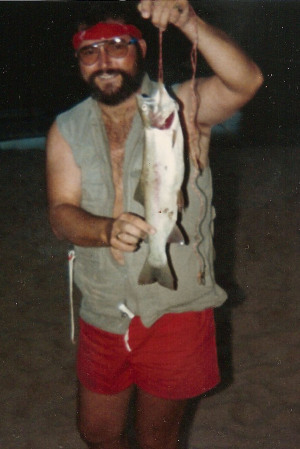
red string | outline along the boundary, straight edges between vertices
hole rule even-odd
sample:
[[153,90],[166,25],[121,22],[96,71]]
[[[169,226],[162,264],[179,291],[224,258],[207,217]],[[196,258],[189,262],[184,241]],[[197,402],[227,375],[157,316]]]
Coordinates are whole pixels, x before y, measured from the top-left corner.
[[192,75],[193,87],[195,83],[196,72],[197,66],[197,42],[194,42],[191,53],[191,59],[192,71]]
[[[197,121],[197,112],[199,108],[200,104],[200,99],[197,92],[196,83],[197,57],[198,53],[197,46],[198,42],[197,29],[197,24],[195,23],[196,40],[193,44],[190,57],[191,61],[192,71],[191,93],[192,105],[192,109],[191,114],[189,118],[190,122],[193,123],[194,132],[192,132],[192,139],[191,146],[190,150],[192,159],[196,167],[201,170],[200,156],[201,156],[200,138],[201,132],[199,125]],[[159,28],[159,53],[158,76],[158,81],[162,87],[163,84],[163,43],[162,45],[163,37],[163,31]],[[195,134],[196,129],[197,133]]]
[[160,28],[159,30],[159,63],[158,78],[158,82],[163,83],[163,63],[162,46],[162,40],[163,32]]
[[190,59],[191,57],[192,74],[191,91],[192,105],[193,105],[191,113],[191,123],[193,123],[193,128],[197,131],[196,135],[192,137],[193,142],[191,142],[192,146],[191,151],[191,156],[193,161],[195,165],[201,172],[202,168],[200,160],[201,156],[201,144],[200,146],[201,130],[197,118],[197,112],[200,106],[200,100],[199,95],[197,91],[196,80],[197,60],[198,52],[197,48],[198,42],[198,38],[197,25],[195,21],[195,29],[196,39],[193,44]]

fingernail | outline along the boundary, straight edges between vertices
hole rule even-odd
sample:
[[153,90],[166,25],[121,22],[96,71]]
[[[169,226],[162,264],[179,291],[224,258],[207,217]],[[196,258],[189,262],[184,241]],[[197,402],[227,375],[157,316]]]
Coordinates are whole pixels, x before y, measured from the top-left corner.
[[149,18],[150,16],[150,14],[148,10],[142,10],[141,13],[143,18]]

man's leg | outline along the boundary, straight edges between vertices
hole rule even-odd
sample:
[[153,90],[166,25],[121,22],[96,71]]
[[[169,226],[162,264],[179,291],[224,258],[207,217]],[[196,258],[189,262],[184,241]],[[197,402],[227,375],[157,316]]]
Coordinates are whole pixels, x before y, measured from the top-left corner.
[[79,389],[79,414],[78,423],[80,434],[90,449],[128,449],[128,445],[126,437],[124,433],[129,403],[133,388],[131,387],[117,394],[109,395],[98,394],[90,391],[80,384]]
[[173,400],[158,398],[138,389],[136,406],[137,410],[136,415],[136,435],[141,449],[175,449],[179,448],[179,431],[181,423],[188,400]]

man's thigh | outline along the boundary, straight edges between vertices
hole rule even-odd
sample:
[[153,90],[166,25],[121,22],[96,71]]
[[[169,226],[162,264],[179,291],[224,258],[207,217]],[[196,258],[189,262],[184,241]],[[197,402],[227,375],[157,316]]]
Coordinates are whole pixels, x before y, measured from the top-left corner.
[[133,383],[131,365],[130,367],[129,353],[125,345],[124,336],[104,331],[93,326],[80,319],[80,330],[77,355],[77,376],[81,384],[85,386],[87,390],[104,395],[114,396],[130,387]]
[[179,431],[188,400],[174,400],[157,397],[138,389],[137,393],[136,408],[136,435],[141,448],[155,448],[174,449],[179,447]]
[[135,321],[129,331],[129,344],[132,348],[131,364],[133,369],[135,384],[142,390],[154,396],[166,399],[179,400],[198,396],[214,387],[219,381],[219,374],[215,335],[215,326],[213,312],[211,309],[202,312],[165,315],[160,319],[149,329],[144,328],[139,322]]
[[126,423],[128,408],[133,389],[132,387],[113,395],[106,395],[93,392],[84,387],[82,384],[79,384],[78,407],[78,424],[79,430],[83,438],[89,441],[99,441],[111,438],[117,438],[123,433]]

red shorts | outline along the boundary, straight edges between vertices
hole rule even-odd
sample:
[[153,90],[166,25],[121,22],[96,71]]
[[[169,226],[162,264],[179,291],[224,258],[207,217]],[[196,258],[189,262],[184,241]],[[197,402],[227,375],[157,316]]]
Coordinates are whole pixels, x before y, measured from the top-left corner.
[[215,328],[213,310],[209,309],[201,312],[191,312],[179,314],[166,314],[149,328],[144,327],[139,317],[133,317],[128,332],[124,335],[113,334],[96,328],[80,320],[80,331],[77,362],[77,373],[79,381],[89,390],[102,394],[115,394],[134,384],[141,389],[155,396],[170,399],[183,399],[197,396],[209,390],[219,383],[219,374],[215,338]]

